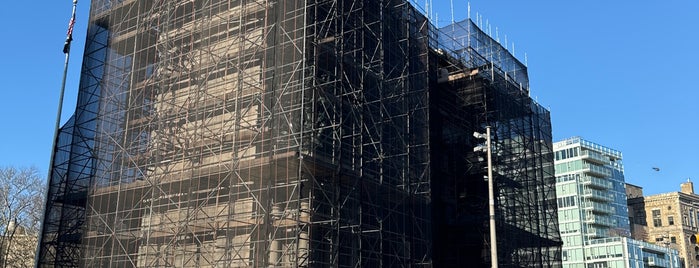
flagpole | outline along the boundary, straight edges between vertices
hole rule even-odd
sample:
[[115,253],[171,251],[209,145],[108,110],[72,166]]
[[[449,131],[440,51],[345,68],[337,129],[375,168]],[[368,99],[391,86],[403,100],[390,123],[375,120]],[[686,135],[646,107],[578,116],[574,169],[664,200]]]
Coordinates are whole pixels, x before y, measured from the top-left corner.
[[44,198],[43,219],[40,224],[36,254],[35,255],[35,267],[39,268],[39,258],[42,247],[43,233],[44,223],[47,217],[46,213],[48,204],[48,187],[49,189],[53,170],[53,165],[60,129],[63,101],[69,65],[70,51],[70,47],[72,39],[72,34],[75,21],[78,0],[73,0],[71,20],[70,21],[65,43],[64,45],[63,52],[65,54],[64,67],[62,78],[61,87],[59,93],[59,98],[52,144],[47,177],[47,184],[44,191]]

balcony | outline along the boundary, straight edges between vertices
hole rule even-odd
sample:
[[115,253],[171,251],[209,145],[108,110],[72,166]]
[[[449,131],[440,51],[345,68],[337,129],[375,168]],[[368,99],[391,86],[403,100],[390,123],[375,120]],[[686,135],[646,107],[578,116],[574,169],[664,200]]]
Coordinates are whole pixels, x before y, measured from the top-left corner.
[[599,153],[592,151],[587,150],[583,150],[581,153],[582,159],[598,164],[603,165],[609,164],[610,162],[609,158]]
[[590,200],[584,202],[583,203],[582,201],[581,206],[584,210],[592,212],[598,214],[612,214],[616,211],[615,210],[611,205],[594,201]]
[[592,225],[588,225],[587,228],[587,230],[585,234],[589,239],[593,239],[598,238],[607,237],[608,235],[605,228],[601,228],[593,227]]
[[605,226],[610,227],[614,225],[612,219],[608,216],[604,216],[591,214],[586,216],[584,222],[591,225]]
[[606,202],[612,202],[614,199],[613,195],[605,191],[597,190],[596,189],[584,188],[582,193],[582,197],[592,200]]
[[584,163],[583,166],[583,170],[584,172],[593,176],[600,177],[611,177],[612,173],[610,169],[606,167],[594,164],[588,163]]
[[611,181],[610,181],[596,177],[590,176],[582,176],[580,179],[582,184],[587,187],[591,188],[604,189],[612,189],[613,186]]
[[666,259],[653,257],[654,256],[650,256],[646,258],[647,266],[650,267],[669,267],[669,263]]

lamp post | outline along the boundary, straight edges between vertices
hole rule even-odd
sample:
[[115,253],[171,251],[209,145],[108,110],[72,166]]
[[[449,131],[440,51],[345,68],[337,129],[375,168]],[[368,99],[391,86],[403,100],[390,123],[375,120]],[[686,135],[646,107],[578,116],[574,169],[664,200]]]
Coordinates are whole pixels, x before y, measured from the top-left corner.
[[[489,217],[490,241],[491,265],[492,268],[498,268],[497,245],[496,235],[495,214],[494,181],[492,173],[491,140],[491,127],[486,125],[486,134],[476,132],[472,135],[477,138],[486,140],[486,144],[485,148],[487,153],[487,169],[488,185],[488,189]],[[482,145],[474,148],[474,151],[480,151],[484,150]]]

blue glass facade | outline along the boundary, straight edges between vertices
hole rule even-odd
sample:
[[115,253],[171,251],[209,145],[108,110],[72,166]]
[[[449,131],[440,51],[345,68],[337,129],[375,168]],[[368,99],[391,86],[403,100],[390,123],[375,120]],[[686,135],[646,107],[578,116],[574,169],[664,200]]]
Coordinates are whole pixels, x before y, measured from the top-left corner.
[[556,186],[558,201],[559,222],[562,238],[564,242],[562,255],[563,267],[577,268],[590,267],[679,267],[679,252],[630,238],[630,227],[626,200],[624,172],[621,152],[580,138],[575,137],[554,143]]

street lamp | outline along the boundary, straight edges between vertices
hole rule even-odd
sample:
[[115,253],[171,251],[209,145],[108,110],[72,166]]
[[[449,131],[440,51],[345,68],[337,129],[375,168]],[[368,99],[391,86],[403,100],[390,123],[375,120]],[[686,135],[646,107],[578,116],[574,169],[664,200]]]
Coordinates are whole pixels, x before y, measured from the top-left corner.
[[[491,262],[491,267],[496,268],[498,267],[497,247],[496,233],[495,216],[495,205],[493,181],[494,181],[492,174],[491,143],[491,127],[486,125],[486,134],[475,132],[474,131],[473,136],[479,139],[485,139],[486,141],[485,147],[487,154],[488,184],[488,188],[489,216],[490,240]],[[474,148],[474,152],[477,151],[483,151],[483,145],[479,145]]]

